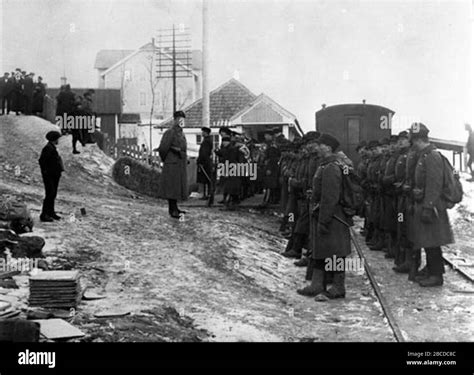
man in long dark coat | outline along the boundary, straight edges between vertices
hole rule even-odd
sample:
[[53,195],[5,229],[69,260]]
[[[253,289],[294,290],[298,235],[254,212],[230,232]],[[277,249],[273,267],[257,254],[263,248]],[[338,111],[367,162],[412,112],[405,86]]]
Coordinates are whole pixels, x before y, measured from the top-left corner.
[[447,202],[442,198],[443,184],[443,164],[442,155],[437,151],[436,147],[429,142],[428,137],[429,129],[423,124],[417,123],[412,125],[410,133],[412,143],[417,149],[419,153],[418,161],[415,168],[413,194],[415,202],[414,209],[414,231],[413,244],[416,249],[424,248],[427,262],[427,275],[417,280],[421,286],[426,287],[439,286],[443,284],[444,263],[442,256],[441,246],[453,243],[454,239],[447,211]]
[[[398,273],[409,273],[409,263],[407,260],[407,253],[409,255],[411,246],[407,236],[408,230],[407,223],[409,191],[403,189],[406,179],[406,167],[408,155],[410,148],[409,137],[408,132],[403,131],[398,134],[398,142],[397,146],[398,150],[398,156],[395,165],[395,180],[394,184],[397,202],[397,233],[398,254],[396,254],[394,271]],[[401,214],[401,220],[398,219]]]
[[201,128],[202,136],[202,141],[199,150],[197,161],[197,183],[202,185],[203,195],[201,199],[208,199],[208,194],[210,194],[210,190],[212,181],[212,156],[213,144],[211,135],[211,129],[207,127]]
[[[335,153],[339,145],[338,140],[329,134],[322,134],[319,138],[319,153],[321,157],[320,164],[312,182],[311,203],[311,212],[314,217],[314,242],[312,252],[312,263],[314,267],[312,275],[311,285],[297,291],[300,295],[315,296],[318,301],[320,297],[332,299],[345,297],[345,257],[351,253],[350,234],[348,224],[351,218],[347,218],[340,201],[342,192],[342,171],[339,158]],[[326,273],[333,273],[333,285],[327,292],[325,284]],[[342,270],[337,267],[342,262]]]
[[224,195],[228,196],[230,198],[225,203],[225,210],[235,210],[240,201],[240,195],[242,183],[242,180],[240,175],[230,173],[230,167],[228,171],[226,166],[238,165],[245,162],[244,156],[236,145],[231,142],[231,138],[226,135],[222,135],[222,146],[216,153],[220,160],[217,172],[221,178],[224,177],[223,190]]
[[3,77],[0,78],[0,97],[1,115],[5,114],[5,113],[9,112],[9,108],[8,97],[9,92],[7,92],[8,82],[9,78],[9,74],[10,73],[6,72]]
[[[69,84],[62,86],[59,93],[56,98],[57,102],[56,112],[56,116],[62,118],[71,114],[72,114],[75,109],[75,105],[76,101],[75,94],[71,90],[71,88]],[[62,134],[68,133],[67,127],[62,127]]]
[[30,74],[26,75],[23,81],[23,85],[24,107],[24,113],[27,115],[31,115],[32,113],[33,98],[35,86],[34,80],[33,82],[34,73],[28,73]]
[[33,114],[37,115],[41,115],[43,111],[43,108],[44,98],[46,94],[46,85],[42,82],[42,78],[40,75],[37,82],[35,86],[33,97],[33,101],[32,110]]
[[188,196],[187,177],[187,144],[185,136],[182,129],[185,124],[185,114],[181,110],[174,113],[174,123],[172,127],[165,132],[161,140],[158,150],[160,157],[164,164],[162,172],[159,180],[158,191],[159,198],[168,199],[169,213],[172,218],[179,218],[185,211],[180,210],[177,205],[177,201],[186,200]]
[[55,201],[57,194],[59,182],[61,175],[64,170],[63,162],[56,148],[58,141],[61,135],[58,131],[51,131],[47,133],[46,138],[48,141],[47,145],[43,148],[39,161],[40,167],[45,189],[45,198],[43,202],[43,208],[39,219],[44,222],[51,222],[54,220],[59,220],[60,218],[55,211]]

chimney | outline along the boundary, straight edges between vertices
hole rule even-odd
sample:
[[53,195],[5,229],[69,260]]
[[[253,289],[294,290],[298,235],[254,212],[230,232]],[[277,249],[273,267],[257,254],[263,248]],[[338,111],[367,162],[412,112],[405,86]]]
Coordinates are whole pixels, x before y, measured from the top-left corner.
[[322,109],[325,109],[326,108],[326,104],[323,103],[322,105]]
[[364,98],[362,101],[363,104],[366,104],[366,100]]

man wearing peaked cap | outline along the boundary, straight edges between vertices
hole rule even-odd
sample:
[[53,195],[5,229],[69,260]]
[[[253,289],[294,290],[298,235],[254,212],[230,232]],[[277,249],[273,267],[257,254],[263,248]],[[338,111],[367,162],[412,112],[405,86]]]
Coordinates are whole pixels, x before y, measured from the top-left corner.
[[177,202],[186,200],[188,196],[187,175],[187,143],[186,138],[183,132],[183,128],[185,125],[185,115],[183,111],[178,111],[174,113],[174,121],[173,126],[165,131],[157,150],[163,163],[163,167],[158,184],[158,197],[168,200],[168,210],[169,214],[172,218],[179,219],[183,213],[187,213],[178,208]]
[[211,136],[210,137],[211,129],[208,127],[202,127],[201,132],[202,140],[200,145],[199,150],[197,161],[197,182],[200,186],[202,191],[202,195],[201,199],[205,200],[210,198],[211,194],[211,184],[213,183],[212,176],[213,165],[212,160],[212,156],[213,144]]
[[64,170],[63,162],[56,148],[58,141],[61,136],[61,133],[57,131],[51,131],[46,134],[46,138],[48,141],[47,145],[43,148],[39,161],[40,167],[45,189],[45,197],[43,204],[40,220],[44,222],[51,222],[55,220],[59,220],[60,218],[55,211],[55,201],[57,194],[59,182],[61,175]]
[[182,111],[176,111],[173,116],[174,119],[181,118],[186,118],[185,113]]

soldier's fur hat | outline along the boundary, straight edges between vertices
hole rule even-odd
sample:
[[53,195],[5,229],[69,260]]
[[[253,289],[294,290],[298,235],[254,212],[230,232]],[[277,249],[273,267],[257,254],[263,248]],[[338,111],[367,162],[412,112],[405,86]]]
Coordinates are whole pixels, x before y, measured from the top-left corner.
[[424,138],[428,137],[429,131],[429,130],[424,124],[420,123],[413,123],[410,128],[410,139]]
[[320,136],[318,139],[318,143],[320,144],[324,144],[330,146],[333,152],[338,148],[340,144],[338,140],[333,136],[329,134],[324,133],[320,135]]

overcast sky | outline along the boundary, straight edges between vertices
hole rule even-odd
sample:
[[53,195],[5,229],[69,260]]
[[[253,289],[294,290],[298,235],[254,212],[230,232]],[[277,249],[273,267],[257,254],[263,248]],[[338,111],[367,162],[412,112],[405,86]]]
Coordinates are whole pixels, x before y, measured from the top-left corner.
[[[328,105],[366,100],[367,103],[383,105],[398,113],[400,126],[407,125],[413,118],[422,121],[431,128],[433,136],[461,140],[465,138],[464,121],[474,122],[472,92],[474,62],[473,55],[471,0],[459,1],[311,1],[218,1],[210,1],[210,81],[212,89],[235,76],[256,94],[265,93],[296,115],[305,131],[314,129],[314,114],[324,102]],[[50,87],[57,87],[64,70],[73,87],[97,87],[97,75],[93,68],[96,54],[101,49],[135,49],[148,42],[158,29],[169,27],[172,23],[190,26],[194,48],[201,48],[202,32],[201,1],[138,0],[1,0],[1,69],[10,71],[17,67],[42,75]]]

